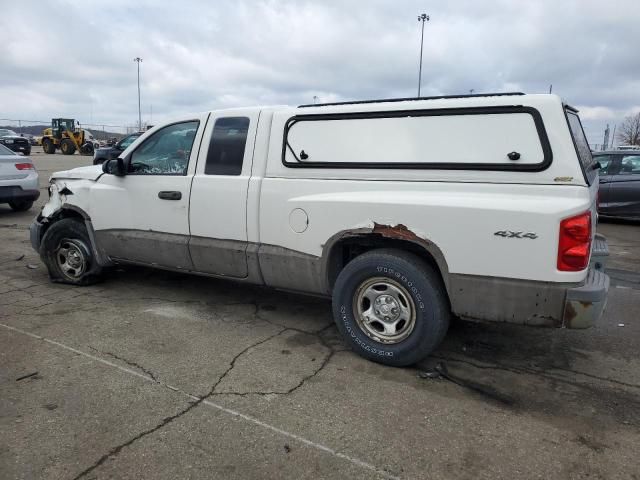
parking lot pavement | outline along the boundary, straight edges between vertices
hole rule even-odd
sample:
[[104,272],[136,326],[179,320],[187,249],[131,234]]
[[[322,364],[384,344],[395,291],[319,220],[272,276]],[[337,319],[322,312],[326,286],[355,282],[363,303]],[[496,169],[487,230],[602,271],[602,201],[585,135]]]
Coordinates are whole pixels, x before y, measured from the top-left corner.
[[[100,285],[80,288],[51,284],[37,255],[30,249],[27,226],[46,197],[46,180],[50,172],[90,163],[90,157],[35,154],[33,158],[41,174],[43,196],[30,212],[16,213],[0,204],[0,478],[526,478],[638,478],[640,434],[640,361],[636,352],[640,337],[640,225],[607,222],[598,229],[610,238],[612,283],[606,314],[596,327],[585,331],[550,330],[508,325],[455,322],[441,349],[415,369],[391,369],[363,360],[346,349],[333,325],[328,301],[210,279],[138,268],[115,269]],[[453,379],[422,379],[418,374],[442,361]]]

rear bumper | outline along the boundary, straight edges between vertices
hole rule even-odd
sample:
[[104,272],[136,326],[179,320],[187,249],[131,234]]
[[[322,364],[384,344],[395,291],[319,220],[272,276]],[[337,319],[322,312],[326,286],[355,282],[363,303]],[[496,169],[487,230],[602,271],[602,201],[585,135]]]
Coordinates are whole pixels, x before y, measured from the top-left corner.
[[38,199],[40,195],[40,191],[36,189],[24,189],[19,186],[0,186],[0,203],[5,203],[16,200],[21,200],[34,201]]
[[603,271],[592,267],[589,271],[585,284],[579,287],[567,290],[564,307],[562,327],[579,329],[591,327],[601,317],[606,305],[610,279]]
[[598,270],[605,271],[609,253],[608,245],[606,239],[603,235],[597,234],[596,233],[592,250],[591,263],[594,269]]
[[592,327],[602,315],[605,308],[609,286],[609,278],[604,272],[608,251],[606,239],[598,234],[594,242],[590,267],[585,281],[581,283],[561,283],[519,280],[505,278],[485,277],[453,274],[449,276],[448,290],[453,313],[465,319],[512,323],[526,325],[582,329]]

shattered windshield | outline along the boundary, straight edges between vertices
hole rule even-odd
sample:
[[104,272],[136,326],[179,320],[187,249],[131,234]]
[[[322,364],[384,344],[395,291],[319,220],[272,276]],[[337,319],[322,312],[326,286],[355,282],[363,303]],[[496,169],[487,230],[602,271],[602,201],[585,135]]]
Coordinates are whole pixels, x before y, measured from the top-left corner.
[[129,169],[130,173],[156,175],[160,174],[181,175],[186,174],[188,163],[199,122],[194,120],[175,124],[165,127],[157,132],[132,153]]

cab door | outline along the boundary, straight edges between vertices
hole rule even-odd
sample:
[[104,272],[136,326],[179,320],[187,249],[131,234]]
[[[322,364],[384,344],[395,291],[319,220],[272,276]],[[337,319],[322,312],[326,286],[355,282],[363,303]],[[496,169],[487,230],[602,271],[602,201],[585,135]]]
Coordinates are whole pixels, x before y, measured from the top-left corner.
[[125,151],[127,171],[123,177],[104,173],[91,190],[91,216],[98,246],[113,259],[177,269],[192,270],[192,264],[188,252],[189,229],[189,196],[200,142],[208,114],[167,125],[144,137],[142,142],[133,145],[133,151]]
[[620,217],[640,217],[640,153],[621,155],[618,167],[615,172],[612,172],[609,178],[607,196],[608,202],[608,214]]
[[248,275],[247,254],[247,196],[253,157],[253,150],[259,117],[259,110],[238,109],[211,113],[204,136],[192,185],[189,220],[191,233],[189,250],[195,271],[244,279]]

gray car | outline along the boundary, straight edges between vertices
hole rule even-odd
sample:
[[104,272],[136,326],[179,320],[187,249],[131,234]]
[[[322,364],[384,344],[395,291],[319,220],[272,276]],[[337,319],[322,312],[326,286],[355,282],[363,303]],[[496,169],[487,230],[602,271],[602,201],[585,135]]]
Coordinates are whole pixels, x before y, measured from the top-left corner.
[[38,174],[32,161],[30,158],[16,153],[4,146],[0,144],[0,203],[8,203],[11,208],[16,211],[25,211],[29,209],[40,194],[38,187]]
[[598,211],[601,216],[635,219],[640,219],[640,151],[634,150],[613,150],[615,151],[595,152],[592,157],[601,164],[600,175],[600,182]]

